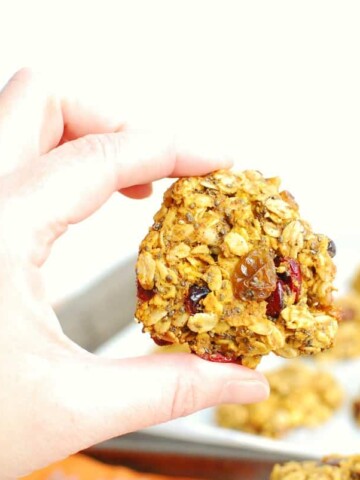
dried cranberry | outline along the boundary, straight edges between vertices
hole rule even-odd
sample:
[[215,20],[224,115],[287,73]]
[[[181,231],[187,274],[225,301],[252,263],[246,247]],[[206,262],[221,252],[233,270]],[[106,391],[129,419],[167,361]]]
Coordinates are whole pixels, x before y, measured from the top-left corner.
[[301,271],[299,263],[295,260],[291,258],[285,257],[281,257],[277,259],[277,266],[285,266],[286,270],[282,273],[279,273],[278,276],[290,289],[295,295],[295,302],[298,302],[300,295],[301,290],[302,278]]
[[298,262],[296,260],[292,259],[288,259],[289,264],[290,268],[290,280],[289,285],[292,292],[295,293],[295,301],[296,303],[299,299],[301,288],[302,278],[300,266]]
[[284,307],[284,282],[280,279],[278,279],[275,290],[266,301],[267,301],[266,314],[273,318],[278,318],[281,312]]
[[241,364],[241,357],[235,358],[227,357],[224,355],[220,353],[212,353],[214,354],[209,353],[205,353],[203,354],[198,356],[203,359],[209,361],[219,363],[232,363]]
[[137,297],[142,301],[148,301],[152,298],[153,298],[156,292],[154,289],[150,290],[147,290],[142,287],[139,281],[137,281]]
[[199,302],[203,299],[210,293],[210,290],[206,284],[201,285],[192,285],[189,289],[188,294],[185,300],[185,305],[189,313],[194,314],[198,312],[202,311],[202,306]]
[[159,346],[165,346],[170,345],[173,343],[162,339],[160,339],[156,337],[152,337],[152,340]]
[[330,239],[329,238],[328,247],[327,245],[327,250],[330,256],[331,257],[333,258],[336,254],[336,246],[334,241]]
[[281,262],[283,258],[284,257],[279,256],[275,256],[274,261],[275,266],[278,267],[279,267]]
[[265,249],[254,249],[246,255],[241,258],[236,265],[232,277],[232,281],[234,296],[244,301],[252,300],[261,301],[269,297],[271,293],[275,290],[277,281],[276,272],[274,261],[269,251]]

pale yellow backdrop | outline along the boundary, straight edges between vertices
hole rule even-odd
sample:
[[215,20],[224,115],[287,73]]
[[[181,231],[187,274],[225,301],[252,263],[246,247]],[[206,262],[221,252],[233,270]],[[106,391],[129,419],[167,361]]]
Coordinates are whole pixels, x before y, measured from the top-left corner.
[[[360,233],[358,215],[360,138],[360,3],[356,1],[225,1],[88,1],[25,1],[1,0],[0,31],[0,84],[19,66],[30,65],[48,71],[62,89],[78,92],[97,104],[118,112],[120,118],[142,126],[159,128],[164,126],[190,147],[225,153],[233,157],[238,168],[256,168],[268,175],[282,175],[285,187],[293,191],[306,217],[320,230],[334,236]],[[136,250],[165,187],[161,182],[156,188],[154,198],[141,203],[115,197],[94,217],[80,226],[73,227],[68,235],[59,241],[45,270],[51,300],[58,301],[80,288]]]

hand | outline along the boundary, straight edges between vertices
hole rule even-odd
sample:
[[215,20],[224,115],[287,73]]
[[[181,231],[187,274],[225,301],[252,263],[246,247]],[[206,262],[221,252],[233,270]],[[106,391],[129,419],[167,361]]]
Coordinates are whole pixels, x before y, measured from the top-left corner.
[[210,363],[190,354],[156,355],[132,359],[118,360],[99,358],[85,351],[64,335],[54,312],[46,299],[39,267],[46,261],[55,240],[71,225],[81,221],[93,213],[117,190],[135,198],[147,196],[151,190],[151,182],[159,178],[203,174],[230,164],[179,153],[167,145],[160,145],[156,149],[152,141],[138,140],[119,128],[117,124],[75,104],[49,93],[28,70],[22,70],[13,77],[0,95],[0,398],[0,465],[1,479],[14,479],[101,441],[221,403],[232,402],[246,403],[264,399],[268,393],[267,383],[261,374],[236,365]]

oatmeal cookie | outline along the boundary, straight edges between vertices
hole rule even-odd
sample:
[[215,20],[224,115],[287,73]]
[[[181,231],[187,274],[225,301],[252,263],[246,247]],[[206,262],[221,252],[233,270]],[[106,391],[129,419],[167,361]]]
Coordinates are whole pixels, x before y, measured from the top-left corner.
[[292,461],[281,465],[279,464],[275,465],[271,474],[270,480],[353,480],[360,479],[360,455],[356,455],[348,457],[344,457],[332,455],[318,462],[314,461],[296,462]]
[[154,352],[152,353],[161,354],[184,353],[191,353],[188,344],[184,343],[185,344],[172,344],[156,347],[154,348]]
[[338,309],[339,315],[339,323],[337,335],[336,335],[333,348],[330,349],[316,356],[316,360],[340,360],[360,357],[360,298],[357,294],[351,293],[337,300],[335,304]]
[[265,375],[270,383],[270,395],[267,400],[255,404],[245,405],[220,405],[216,411],[216,422],[221,426],[260,435],[277,438],[298,427],[314,427],[327,421],[341,404],[343,399],[343,391],[333,376],[326,372],[312,369],[300,363],[293,363]]
[[162,207],[155,216],[153,225],[141,244],[136,268],[138,284],[138,302],[135,316],[157,344],[188,343],[191,351],[208,360],[240,363],[254,369],[262,357],[272,351],[287,358],[317,353],[331,346],[337,329],[336,315],[332,308],[332,283],[335,273],[332,257],[335,253],[334,243],[324,235],[313,233],[308,223],[300,217],[298,206],[290,193],[279,190],[280,178],[264,178],[257,170],[234,174],[230,171],[222,170],[203,177],[182,178],[174,183],[165,194]]

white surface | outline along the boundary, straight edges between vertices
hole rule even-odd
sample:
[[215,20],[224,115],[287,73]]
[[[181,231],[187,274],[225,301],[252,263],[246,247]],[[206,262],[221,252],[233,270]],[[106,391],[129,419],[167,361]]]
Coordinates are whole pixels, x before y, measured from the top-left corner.
[[[352,361],[331,363],[324,365],[320,364],[322,369],[330,369],[335,376],[343,386],[348,398],[340,410],[325,425],[312,429],[299,429],[280,440],[275,440],[222,428],[216,426],[213,416],[213,409],[208,409],[183,418],[146,429],[145,432],[167,437],[226,446],[237,446],[241,448],[248,448],[259,451],[288,454],[295,458],[300,457],[318,458],[331,453],[348,454],[358,453],[360,441],[360,431],[351,418],[350,399],[360,392],[360,360]],[[133,324],[98,349],[99,354],[113,358],[123,358],[147,354],[154,352],[154,344],[148,335],[142,334],[140,325]],[[264,371],[280,366],[286,361],[276,356],[271,355],[262,360],[259,370]]]
[[[312,429],[300,429],[288,435],[283,440],[275,440],[216,427],[213,417],[213,410],[209,409],[180,419],[150,428],[144,431],[170,438],[177,438],[181,439],[227,446],[234,446],[268,452],[288,454],[293,458],[302,457],[317,458],[332,453],[347,454],[358,453],[360,442],[360,429],[354,425],[351,417],[350,404],[350,399],[360,393],[360,360],[329,363],[325,365],[321,364],[321,368],[329,369],[344,387],[347,399],[342,407],[331,420],[322,426]],[[107,357],[120,358],[139,356],[154,352],[154,344],[148,335],[142,334],[140,325],[134,323],[115,336],[98,349],[98,353]],[[338,252],[336,257],[338,268],[338,283],[341,292],[346,290],[346,286],[356,264],[360,262],[360,244],[359,237],[337,237]],[[264,371],[283,364],[285,360],[270,354],[262,360],[259,369]]]
[[[70,90],[116,113],[120,120],[149,127],[166,125],[191,149],[225,152],[236,160],[238,168],[256,168],[268,175],[280,174],[286,187],[293,191],[305,215],[318,230],[333,236],[339,231],[352,229],[359,232],[358,201],[358,164],[360,156],[360,75],[359,56],[360,34],[359,24],[360,4],[357,0],[342,2],[328,0],[293,2],[282,0],[248,2],[239,0],[130,0],[76,0],[3,0],[0,21],[0,85],[20,66],[31,65],[50,72],[61,90]],[[114,198],[93,218],[71,229],[57,244],[44,270],[50,298],[57,302],[81,288],[131,252],[135,252],[165,187],[160,185],[152,201],[138,202]]]

